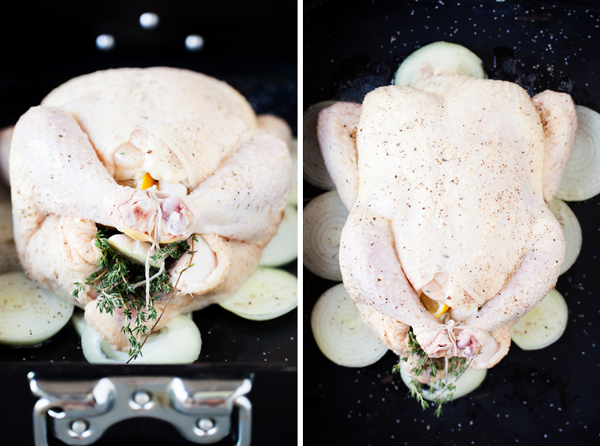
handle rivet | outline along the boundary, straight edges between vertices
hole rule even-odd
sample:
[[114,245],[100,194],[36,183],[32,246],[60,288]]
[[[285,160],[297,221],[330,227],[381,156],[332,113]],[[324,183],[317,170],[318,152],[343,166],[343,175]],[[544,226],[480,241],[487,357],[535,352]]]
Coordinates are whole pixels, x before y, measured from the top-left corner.
[[77,434],[81,434],[85,432],[88,429],[89,425],[87,421],[83,419],[79,419],[75,420],[71,423],[70,428],[73,432]]
[[133,395],[133,401],[142,408],[147,408],[147,405],[151,402],[152,398],[151,394],[148,392],[144,390],[137,390]]
[[197,427],[201,430],[203,431],[204,435],[212,435],[211,428],[212,430],[215,426],[215,421],[209,418],[202,418],[197,421]]

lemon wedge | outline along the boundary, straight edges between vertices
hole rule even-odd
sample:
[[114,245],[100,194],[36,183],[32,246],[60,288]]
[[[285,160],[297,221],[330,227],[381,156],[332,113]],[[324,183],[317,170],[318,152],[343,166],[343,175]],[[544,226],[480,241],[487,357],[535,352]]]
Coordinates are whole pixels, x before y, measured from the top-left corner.
[[141,190],[145,190],[148,189],[157,184],[157,181],[151,177],[150,173],[145,173],[143,178],[142,181]]
[[151,236],[141,232],[131,229],[127,228],[123,228],[123,233],[135,240],[142,241],[147,241],[152,242],[153,240]]
[[450,307],[447,305],[430,298],[425,294],[423,293],[419,296],[422,303],[429,312],[433,314],[436,319],[445,313]]

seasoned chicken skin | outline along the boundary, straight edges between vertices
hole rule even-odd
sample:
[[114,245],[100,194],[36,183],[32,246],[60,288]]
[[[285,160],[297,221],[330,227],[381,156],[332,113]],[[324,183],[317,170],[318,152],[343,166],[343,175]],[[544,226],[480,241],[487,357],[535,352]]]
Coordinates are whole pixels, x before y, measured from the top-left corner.
[[[94,242],[98,224],[114,228],[136,239],[165,243],[188,238],[192,233],[200,235],[193,263],[204,265],[202,271],[186,271],[177,286],[178,293],[161,319],[161,326],[187,306],[187,311],[215,302],[236,288],[258,265],[262,249],[275,233],[287,201],[291,164],[288,148],[283,140],[289,133],[286,123],[274,117],[261,117],[262,125],[245,99],[225,83],[199,73],[171,68],[106,70],[75,78],[54,90],[37,107],[33,107],[20,118],[14,129],[10,157],[10,172],[16,244],[22,264],[28,276],[66,299],[73,299],[74,282],[82,282],[96,269],[100,253]],[[75,300],[75,304],[86,308],[86,320],[117,349],[125,349],[129,343],[120,331],[124,317],[99,313],[95,304],[96,293],[88,287]],[[150,176],[157,187],[140,190],[145,176]],[[176,267],[181,271],[190,261],[184,256]]]
[[[574,101],[568,95],[547,91],[533,98],[513,83],[454,75],[438,75],[422,81],[413,88],[393,86],[379,88],[366,96],[362,106],[340,102],[320,112],[318,128],[319,140],[327,167],[350,214],[340,240],[340,262],[344,283],[358,307],[368,306],[371,311],[360,310],[366,323],[397,353],[406,349],[406,327],[392,331],[395,322],[411,326],[421,346],[432,357],[475,357],[484,350],[474,365],[481,368],[494,366],[507,352],[510,342],[507,327],[531,309],[555,285],[565,253],[562,230],[544,202],[552,199],[571,151],[576,129]],[[445,323],[435,318],[419,301],[422,293],[452,308]]]

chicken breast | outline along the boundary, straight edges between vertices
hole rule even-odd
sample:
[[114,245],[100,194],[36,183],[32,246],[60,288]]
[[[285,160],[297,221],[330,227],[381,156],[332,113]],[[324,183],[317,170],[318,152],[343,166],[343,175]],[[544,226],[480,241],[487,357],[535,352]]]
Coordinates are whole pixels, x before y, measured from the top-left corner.
[[[200,295],[198,308],[217,301],[236,288],[258,265],[262,249],[275,233],[286,205],[291,166],[289,150],[278,134],[287,135],[286,124],[274,117],[264,117],[261,125],[246,99],[225,83],[201,74],[173,68],[132,69],[101,71],[73,79],[50,93],[39,106],[33,107],[20,118],[14,129],[10,157],[10,172],[16,245],[21,262],[28,276],[66,299],[71,299],[75,281],[83,283],[89,274],[98,269],[96,264],[101,254],[94,242],[98,224],[113,228],[139,240],[167,243],[197,235],[203,247],[193,261],[209,268],[195,276],[189,272],[177,285],[178,294],[161,319],[162,326]],[[125,349],[129,343],[121,331],[125,318],[97,312],[94,289],[87,287],[75,298],[75,304],[86,308],[86,320],[117,349]],[[140,190],[148,177],[156,187]]]
[[[339,103],[321,112],[318,131],[324,159],[350,214],[341,236],[340,263],[345,286],[357,304],[366,305],[383,316],[412,327],[422,348],[432,357],[456,356],[475,357],[491,337],[497,345],[477,365],[483,368],[497,363],[508,350],[505,327],[526,313],[555,285],[564,255],[564,240],[559,224],[545,205],[556,192],[575,137],[576,117],[573,101],[568,95],[547,91],[532,100],[522,88],[509,82],[479,79],[460,75],[438,75],[422,81],[413,88],[392,86],[380,88],[368,94],[362,105]],[[426,310],[418,297],[422,293],[468,317],[443,323]],[[340,169],[340,159],[345,161],[358,159],[352,168]],[[353,125],[357,129],[355,145],[347,135]],[[386,340],[403,337],[405,327],[400,328],[400,336],[386,335]],[[369,320],[382,320],[371,315]]]

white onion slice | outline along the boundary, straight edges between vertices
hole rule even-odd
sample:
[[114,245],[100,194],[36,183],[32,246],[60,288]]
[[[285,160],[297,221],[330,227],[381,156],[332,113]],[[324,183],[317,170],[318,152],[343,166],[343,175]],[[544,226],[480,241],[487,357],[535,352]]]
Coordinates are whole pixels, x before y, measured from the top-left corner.
[[396,73],[394,80],[394,85],[403,86],[413,86],[419,81],[435,75],[446,74],[459,74],[481,78],[486,78],[486,74],[483,68],[483,63],[479,57],[466,48],[460,45],[447,42],[439,41],[427,45],[411,53],[401,64]]
[[61,299],[50,292],[42,288],[36,283],[28,280],[23,272],[13,272],[0,276],[0,343],[12,345],[30,345],[37,344],[55,335],[68,323],[73,312],[74,305]]
[[310,271],[318,276],[329,280],[338,281],[342,280],[339,262],[339,246],[341,233],[349,214],[347,209],[335,190],[323,194],[315,198],[304,208],[303,219],[304,264]]
[[568,308],[564,298],[559,292],[553,289],[530,311],[516,322],[511,329],[511,340],[523,350],[536,350],[544,348],[556,342],[562,335],[566,328],[568,317]]
[[[465,371],[454,383],[457,388],[453,391],[452,400],[455,400],[468,394],[477,389],[485,379],[487,373],[487,369],[474,369],[469,367]],[[433,401],[441,395],[440,387],[442,382],[445,382],[444,379],[433,382],[427,386],[423,385],[423,397],[429,401]],[[402,366],[400,369],[401,377],[406,386],[410,388],[413,377]],[[449,382],[451,383],[454,378],[452,375]],[[445,392],[447,396],[447,390]]]
[[18,257],[15,245],[13,230],[12,210],[11,201],[2,201],[0,204],[0,274],[22,270]]
[[[191,363],[198,359],[202,343],[200,333],[197,326],[190,317],[178,316],[170,321],[160,330],[156,333],[152,333],[142,348],[142,355],[129,363],[131,364],[184,364]],[[87,361],[94,364],[111,363],[117,363],[122,364],[127,362],[129,358],[129,353],[113,350],[92,327],[86,324],[82,332],[82,349]]]
[[81,338],[81,345],[84,356],[89,363],[94,364],[122,364],[127,361],[119,361],[110,358],[102,351],[102,342],[103,340],[97,332],[86,323],[83,328],[80,334]]
[[14,127],[11,126],[0,129],[0,178],[7,186],[9,183],[9,161],[10,149],[12,138],[13,131]]
[[[150,243],[134,239],[125,234],[116,234],[108,238],[108,242],[111,247],[125,258],[133,262],[144,266],[148,257],[148,253],[152,246]],[[151,256],[149,261],[150,265],[157,268],[161,268],[161,261],[153,260]]]
[[296,276],[282,270],[261,267],[256,270],[241,286],[235,293],[219,303],[220,306],[246,319],[260,321],[274,319],[291,311],[297,307],[298,295],[298,281]]
[[76,332],[81,337],[86,326],[88,325],[85,319],[84,311],[80,310],[81,309],[76,308],[73,313],[72,317],[71,318],[71,322],[72,322]]
[[279,226],[276,234],[266,247],[264,248],[260,262],[260,266],[269,266],[274,267],[284,265],[296,259],[298,254],[298,219],[297,210],[292,206],[288,206],[285,211],[283,219]]
[[298,143],[296,138],[293,138],[290,144],[290,151],[292,162],[291,187],[288,196],[288,205],[297,206],[298,200],[298,160],[297,145]]
[[329,359],[336,364],[347,367],[364,367],[375,363],[384,356],[388,350],[384,343],[376,337],[362,321],[351,298],[342,284],[338,284],[327,291],[318,299],[312,311],[311,318],[311,326],[314,338],[321,352]]
[[588,199],[600,193],[600,114],[584,106],[576,106],[578,125],[572,152],[562,177],[561,184],[555,196],[566,201],[580,201]]
[[558,198],[554,198],[547,206],[553,214],[560,224],[565,238],[566,250],[563,264],[561,268],[560,274],[564,273],[574,264],[578,257],[582,246],[582,231],[578,219],[566,203]]
[[334,104],[337,101],[323,101],[311,106],[304,112],[303,119],[303,136],[304,140],[303,145],[303,165],[304,179],[314,186],[318,187],[325,190],[331,190],[335,189],[335,185],[328,172],[323,158],[319,144],[316,130],[317,126],[318,115],[321,110]]
[[180,183],[170,183],[162,179],[158,181],[158,190],[164,194],[175,195],[182,198],[188,195],[188,188],[184,185]]

